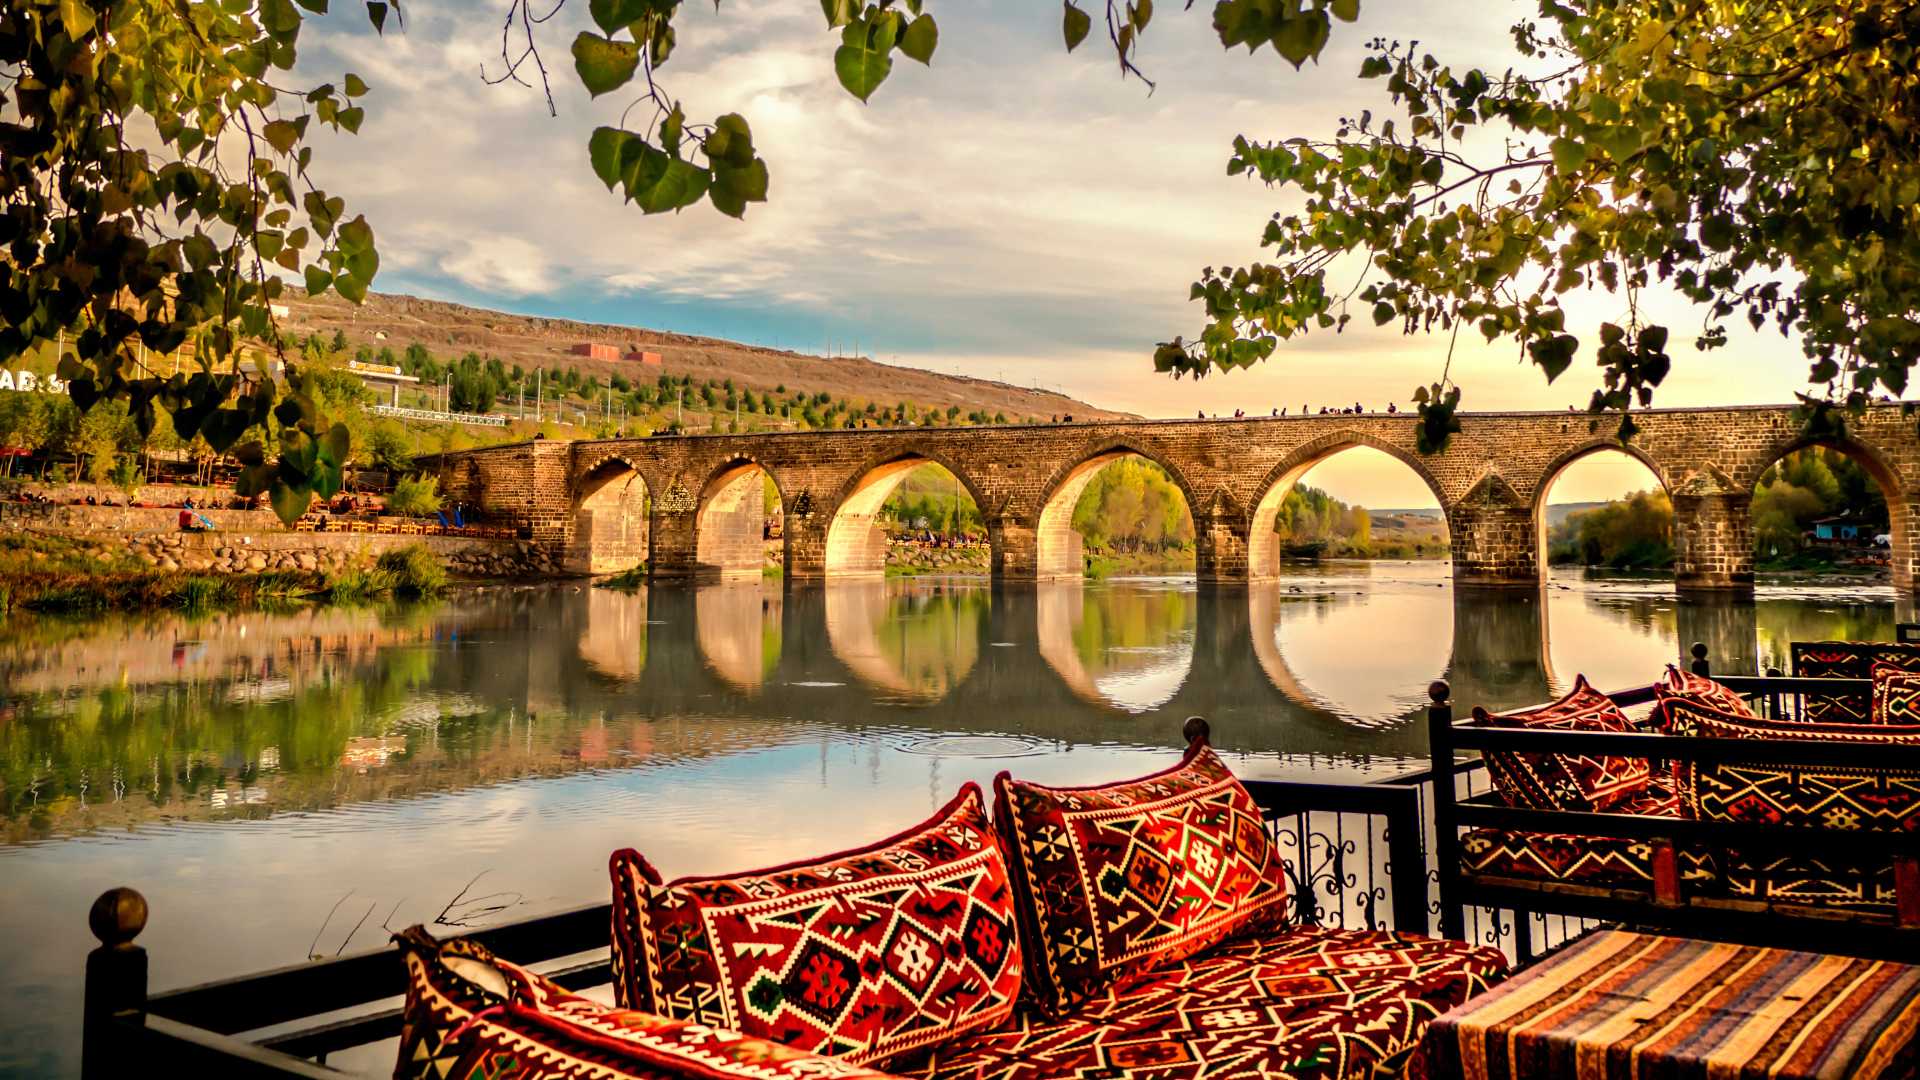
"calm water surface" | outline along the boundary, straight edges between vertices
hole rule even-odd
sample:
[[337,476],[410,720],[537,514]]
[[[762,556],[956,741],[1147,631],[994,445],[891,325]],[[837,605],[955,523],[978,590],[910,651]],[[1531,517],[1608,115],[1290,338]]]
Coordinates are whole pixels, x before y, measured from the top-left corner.
[[1421,710],[1430,679],[1449,678],[1460,706],[1529,704],[1561,693],[1579,672],[1604,688],[1648,682],[1691,641],[1707,641],[1720,671],[1783,663],[1789,639],[1891,636],[1896,604],[1885,587],[1763,589],[1754,603],[1680,604],[1665,581],[1559,579],[1536,595],[1457,594],[1442,564],[1339,565],[1240,592],[1197,591],[1190,581],[1135,580],[993,590],[982,580],[926,578],[783,590],[777,583],[652,589],[630,594],[567,585],[486,590],[421,610],[319,609],[195,618],[167,614],[0,625],[0,1075],[74,1074],[87,906],[103,888],[130,883],[153,905],[145,943],[157,989],[381,944],[388,928],[439,919],[443,932],[604,898],[607,853],[634,845],[669,875],[744,869],[858,844],[923,818],[968,780],[985,784],[1001,769],[1048,782],[1091,782],[1144,772],[1174,759],[1183,717],[1203,713],[1244,776],[1370,776],[1416,765],[1426,750]]

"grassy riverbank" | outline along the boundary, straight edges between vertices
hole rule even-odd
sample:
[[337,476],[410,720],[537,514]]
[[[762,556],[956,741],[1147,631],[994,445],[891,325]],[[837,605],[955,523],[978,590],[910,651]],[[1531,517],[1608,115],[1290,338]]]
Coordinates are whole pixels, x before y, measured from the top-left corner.
[[328,572],[313,570],[272,570],[254,573],[207,574],[154,568],[112,543],[95,543],[80,538],[17,532],[0,538],[0,613],[19,611],[53,614],[91,614],[108,611],[175,609],[191,611],[233,610],[298,602],[364,603],[393,597],[416,598],[438,595],[449,585],[446,570],[438,557],[424,547],[415,546],[388,551],[372,562]]

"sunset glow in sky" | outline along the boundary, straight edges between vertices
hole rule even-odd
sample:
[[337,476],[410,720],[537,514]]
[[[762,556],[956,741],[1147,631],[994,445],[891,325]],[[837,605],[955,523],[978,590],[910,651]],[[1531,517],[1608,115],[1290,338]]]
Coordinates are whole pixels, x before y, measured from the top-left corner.
[[[374,223],[384,260],[376,288],[515,311],[638,325],[822,352],[830,345],[888,362],[1052,387],[1102,406],[1156,416],[1409,401],[1411,390],[1440,376],[1450,342],[1374,327],[1361,311],[1346,334],[1312,334],[1254,370],[1195,382],[1154,375],[1149,358],[1156,342],[1198,330],[1202,314],[1186,295],[1200,268],[1252,261],[1267,216],[1294,200],[1224,173],[1232,138],[1331,137],[1340,116],[1387,108],[1382,85],[1353,77],[1367,37],[1418,38],[1448,63],[1505,66],[1513,59],[1507,29],[1531,3],[1443,4],[1366,0],[1360,24],[1340,27],[1319,66],[1296,72],[1271,52],[1223,54],[1209,24],[1208,6],[1164,5],[1143,41],[1141,62],[1159,89],[1121,79],[1097,35],[1071,57],[1060,46],[1058,5],[1017,0],[931,0],[942,38],[931,69],[904,60],[865,107],[837,86],[830,63],[836,41],[812,0],[736,0],[683,6],[675,55],[661,79],[695,119],[741,110],[772,173],[771,200],[737,223],[704,206],[672,217],[645,217],[605,190],[588,169],[585,140],[594,125],[617,123],[626,99],[590,101],[572,74],[566,43],[588,22],[584,0],[570,0],[542,38],[560,116],[550,119],[539,90],[481,80],[500,69],[500,1],[411,0],[406,31],[377,40],[349,10],[312,23],[302,42],[302,68],[318,81],[352,69],[372,85],[362,134],[320,143],[318,180]],[[1701,317],[1674,296],[1641,299],[1672,326],[1676,364],[1657,405],[1780,403],[1805,386],[1798,343],[1734,327],[1731,346],[1703,356],[1691,348]],[[1469,332],[1457,341],[1451,368],[1469,410],[1584,408],[1598,372],[1581,359],[1552,386],[1507,343],[1490,348]],[[1431,505],[1431,497],[1404,467],[1343,455],[1309,479],[1375,506]],[[1650,485],[1648,474],[1614,468],[1569,473],[1555,501],[1582,501]],[[1576,331],[1625,316],[1624,298],[1598,293],[1570,304]]]

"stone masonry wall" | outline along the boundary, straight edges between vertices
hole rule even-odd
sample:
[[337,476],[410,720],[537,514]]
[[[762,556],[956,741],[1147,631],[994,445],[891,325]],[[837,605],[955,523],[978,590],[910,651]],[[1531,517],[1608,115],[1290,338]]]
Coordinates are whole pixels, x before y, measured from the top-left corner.
[[317,533],[288,531],[271,511],[207,510],[218,530],[204,533],[183,533],[178,530],[178,509],[112,508],[34,504],[0,503],[0,531],[29,530],[95,541],[105,550],[125,550],[158,569],[221,572],[254,572],[285,569],[328,570],[370,561],[386,551],[418,544],[438,554],[452,573],[474,577],[512,577],[544,575],[558,570],[554,557],[534,543],[460,537],[359,533]]
[[[1540,519],[1545,492],[1561,469],[1593,451],[1620,449],[1644,461],[1675,501],[1679,581],[1690,588],[1739,590],[1752,585],[1748,498],[1761,472],[1786,453],[1808,445],[1786,406],[1644,411],[1634,415],[1642,433],[1624,448],[1612,436],[1617,420],[1570,413],[1463,413],[1462,428],[1444,453],[1422,456],[1415,448],[1415,419],[1408,415],[1322,416],[965,428],[797,432],[569,442],[540,441],[447,455],[437,462],[447,491],[531,528],[536,541],[549,550],[565,549],[586,481],[615,462],[640,474],[653,498],[652,567],[660,573],[701,573],[698,516],[714,478],[751,465],[767,471],[782,493],[789,574],[815,577],[827,571],[829,523],[875,469],[907,458],[937,462],[953,472],[976,498],[987,525],[996,575],[1013,580],[1039,578],[1070,562],[1071,538],[1042,524],[1044,506],[1071,493],[1078,469],[1092,459],[1137,453],[1163,466],[1186,497],[1195,518],[1202,580],[1232,582],[1250,578],[1249,533],[1261,506],[1284,495],[1286,481],[1329,455],[1355,446],[1371,446],[1403,462],[1431,488],[1449,520],[1456,581],[1486,585],[1535,585],[1542,571]],[[1895,406],[1873,408],[1832,445],[1860,459],[1886,490],[1892,518],[1894,582],[1905,590],[1915,585],[1914,515],[1920,492],[1920,435]]]

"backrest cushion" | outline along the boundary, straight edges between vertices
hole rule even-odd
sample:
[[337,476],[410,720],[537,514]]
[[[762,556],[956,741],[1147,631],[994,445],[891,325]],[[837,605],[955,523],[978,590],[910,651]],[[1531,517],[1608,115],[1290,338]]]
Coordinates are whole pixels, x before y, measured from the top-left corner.
[[1751,718],[1755,715],[1739,693],[1709,677],[1697,675],[1670,664],[1661,678],[1655,685],[1655,704],[1651,717],[1654,726],[1664,731],[1671,728],[1671,710],[1674,704],[1682,703],[1727,716]]
[[999,1025],[1011,1016],[1021,988],[1023,960],[1007,866],[989,822],[982,791],[971,783],[933,817],[898,835],[858,850],[749,873],[663,882],[652,866],[631,849],[614,853],[610,865],[613,888],[613,965],[616,1000],[624,1006],[725,1027],[858,1063],[873,1063],[974,1029]]
[[1113,979],[1189,956],[1231,935],[1277,925],[1285,920],[1285,871],[1251,796],[1208,745],[1196,740],[1176,766],[1141,778],[1091,787],[1059,788],[1018,780],[1003,772],[996,779],[995,823],[1010,854],[1029,950],[1029,985],[1037,1005],[1054,1011],[1076,1004]]
[[1870,722],[1876,725],[1920,725],[1920,670],[1911,670],[1902,664],[1880,661],[1873,665]]
[[608,1007],[573,994],[535,973],[493,957],[484,947],[461,938],[439,943],[417,925],[396,935],[408,976],[396,1080],[444,1080],[448,1077],[512,1077],[522,1080],[662,1080],[679,1077],[773,1080],[848,1080],[883,1076],[856,1066],[711,1026]]
[[[1675,759],[1672,768],[1684,818],[1866,831],[1908,831],[1920,829],[1920,771],[1862,766],[1802,766],[1789,763],[1693,762]],[[1920,746],[1920,726],[1822,724],[1731,715],[1681,701],[1673,707],[1671,734],[1712,738],[1787,740],[1872,746]]]
[[[1649,782],[1650,768],[1645,759],[1591,755],[1488,751],[1484,755],[1489,773],[1502,798],[1512,807],[1594,812],[1603,811],[1642,792]],[[1498,727],[1631,733],[1633,726],[1614,702],[1579,676],[1570,692],[1554,703],[1528,710],[1496,715],[1476,706],[1472,714],[1477,725]]]
[[[1790,642],[1791,671],[1794,676],[1808,678],[1870,678],[1874,663],[1887,662],[1906,669],[1920,669],[1920,645],[1883,642],[1837,641]],[[1871,720],[1871,698],[1865,694],[1809,696],[1805,701],[1806,719],[1818,722],[1865,723]]]

